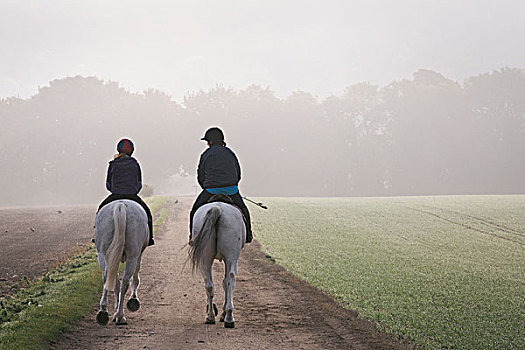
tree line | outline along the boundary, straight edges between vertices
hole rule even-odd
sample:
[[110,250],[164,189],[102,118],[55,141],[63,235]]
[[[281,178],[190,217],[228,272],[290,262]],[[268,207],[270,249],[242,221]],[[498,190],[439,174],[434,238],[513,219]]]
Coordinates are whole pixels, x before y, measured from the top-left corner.
[[1,188],[0,205],[63,203],[93,203],[104,198],[107,163],[112,157],[116,143],[122,137],[130,137],[136,144],[136,156],[143,169],[144,181],[158,191],[177,193],[178,187],[170,188],[170,184],[194,178],[199,155],[206,147],[200,139],[209,126],[219,126],[225,131],[227,144],[235,150],[240,160],[243,172],[240,187],[244,194],[256,196],[368,196],[525,193],[525,164],[522,153],[525,147],[525,69],[505,68],[500,70],[472,77],[459,84],[431,70],[419,70],[409,79],[397,81],[382,87],[367,83],[351,85],[339,96],[331,96],[321,101],[308,92],[297,91],[286,98],[278,98],[270,88],[254,85],[240,90],[220,86],[187,94],[179,104],[164,92],[152,89],[139,93],[130,92],[115,82],[80,76],[54,80],[29,99],[6,98],[0,99],[0,134]]

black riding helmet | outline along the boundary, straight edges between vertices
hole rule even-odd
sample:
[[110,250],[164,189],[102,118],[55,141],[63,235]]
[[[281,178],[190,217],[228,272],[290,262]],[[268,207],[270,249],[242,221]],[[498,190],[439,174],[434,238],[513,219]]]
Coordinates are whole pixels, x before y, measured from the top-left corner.
[[207,130],[204,136],[201,140],[204,140],[214,144],[220,144],[225,145],[224,140],[224,134],[220,128],[216,127],[212,127]]

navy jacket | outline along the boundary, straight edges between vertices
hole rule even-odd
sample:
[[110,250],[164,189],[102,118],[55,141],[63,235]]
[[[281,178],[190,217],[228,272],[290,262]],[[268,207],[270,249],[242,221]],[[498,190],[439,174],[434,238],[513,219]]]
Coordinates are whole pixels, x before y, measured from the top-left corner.
[[237,158],[233,151],[227,147],[220,145],[211,145],[206,151],[201,154],[197,172],[198,182],[203,189],[232,186],[238,184],[241,178],[241,169]]
[[112,194],[136,194],[142,189],[142,178],[140,166],[134,157],[123,156],[115,159],[109,162],[108,172],[107,173],[106,187]]

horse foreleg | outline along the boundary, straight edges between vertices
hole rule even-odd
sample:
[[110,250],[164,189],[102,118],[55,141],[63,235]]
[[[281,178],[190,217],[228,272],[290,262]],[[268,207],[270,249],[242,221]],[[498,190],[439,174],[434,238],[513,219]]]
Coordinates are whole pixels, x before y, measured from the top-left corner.
[[140,259],[137,263],[137,265],[134,273],[132,278],[131,285],[131,298],[137,298],[137,292],[140,282],[139,272],[141,265]]
[[[129,259],[129,257],[125,265],[125,269],[120,288],[120,293],[118,307],[114,316],[116,324],[119,325],[127,324],[126,319],[124,315],[124,300],[130,283],[129,283],[132,276],[135,272],[135,270],[137,263],[137,259]],[[114,291],[117,292],[117,289]]]
[[[222,307],[222,310],[220,318],[220,322],[224,322],[226,314],[226,298],[225,299]],[[224,288],[224,280],[223,282],[223,290]],[[225,291],[225,297],[226,297],[226,289]]]
[[137,311],[140,307],[140,302],[137,296],[137,292],[140,281],[139,272],[141,264],[140,257],[139,259],[136,268],[131,281],[131,293],[130,298],[127,303],[126,305],[129,311],[133,312]]
[[212,268],[211,264],[205,264],[203,267],[203,273],[205,281],[205,286],[207,298],[207,305],[206,310],[207,308],[206,324],[215,324],[216,306],[214,303],[214,297],[215,289],[212,278]]
[[224,326],[227,328],[233,328],[235,320],[234,321],[233,314],[234,307],[233,304],[233,293],[235,286],[237,270],[237,260],[229,261],[225,259],[225,277],[223,281],[223,286],[225,293],[225,302],[223,310],[224,322]]

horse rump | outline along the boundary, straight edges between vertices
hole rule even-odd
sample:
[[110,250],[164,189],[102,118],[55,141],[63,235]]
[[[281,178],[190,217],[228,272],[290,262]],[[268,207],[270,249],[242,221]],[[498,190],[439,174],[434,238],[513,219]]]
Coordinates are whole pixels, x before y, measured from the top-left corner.
[[189,247],[188,253],[190,259],[192,263],[192,271],[195,271],[196,269],[200,269],[203,263],[204,254],[204,250],[208,241],[209,241],[212,236],[216,238],[216,226],[221,214],[221,210],[220,206],[213,206],[209,208],[204,217],[202,226],[200,231],[194,233],[194,235],[192,238],[192,243]]

